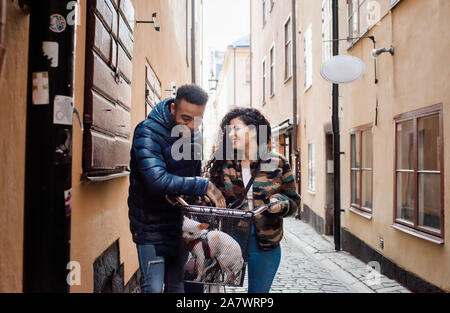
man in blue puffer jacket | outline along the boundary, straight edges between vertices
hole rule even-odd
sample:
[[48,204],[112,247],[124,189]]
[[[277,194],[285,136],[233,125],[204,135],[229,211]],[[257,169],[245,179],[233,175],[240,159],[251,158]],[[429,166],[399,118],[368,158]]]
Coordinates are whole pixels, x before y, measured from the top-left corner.
[[[133,240],[136,243],[141,274],[141,292],[161,293],[164,283],[166,292],[175,292],[180,293],[184,291],[183,283],[179,281],[179,271],[177,262],[178,250],[181,234],[181,214],[179,209],[169,203],[166,199],[166,195],[174,195],[207,196],[219,207],[226,207],[225,199],[217,188],[208,179],[199,177],[201,168],[201,158],[189,158],[181,159],[176,155],[178,148],[172,149],[181,140],[188,138],[192,148],[200,134],[194,122],[200,120],[204,113],[208,96],[200,87],[193,85],[185,85],[178,89],[176,99],[170,98],[161,102],[152,110],[147,119],[140,123],[135,129],[131,153],[130,170],[131,168],[129,195],[128,200],[130,224]],[[182,130],[176,136],[172,137],[173,128]]]

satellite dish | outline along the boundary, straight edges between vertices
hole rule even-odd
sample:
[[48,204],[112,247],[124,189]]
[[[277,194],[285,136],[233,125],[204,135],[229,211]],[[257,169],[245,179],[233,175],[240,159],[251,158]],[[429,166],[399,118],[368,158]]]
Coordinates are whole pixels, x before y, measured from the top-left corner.
[[338,84],[345,83],[349,83],[353,82],[357,80],[363,76],[365,72],[365,65],[360,59],[353,56],[347,55],[339,55],[331,58],[324,62],[321,67],[321,76],[326,80],[332,83]]

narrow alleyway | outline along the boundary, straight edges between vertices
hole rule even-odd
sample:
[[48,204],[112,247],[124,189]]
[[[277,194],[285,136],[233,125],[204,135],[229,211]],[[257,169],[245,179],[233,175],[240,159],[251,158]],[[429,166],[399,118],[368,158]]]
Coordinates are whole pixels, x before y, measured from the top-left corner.
[[[392,293],[410,293],[407,289],[380,273],[379,280],[366,264],[344,251],[336,252],[330,238],[319,235],[307,224],[293,218],[286,218],[284,224],[285,234],[282,244],[282,258],[279,270],[276,276],[270,292],[275,293]],[[226,293],[232,293],[247,292],[247,276],[242,288],[227,288]]]

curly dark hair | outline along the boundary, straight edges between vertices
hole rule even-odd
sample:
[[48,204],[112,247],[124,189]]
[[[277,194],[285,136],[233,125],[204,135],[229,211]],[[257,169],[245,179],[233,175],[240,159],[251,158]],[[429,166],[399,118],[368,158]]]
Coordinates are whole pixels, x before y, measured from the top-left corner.
[[[256,128],[258,144],[259,149],[261,144],[268,146],[271,140],[271,127],[269,122],[259,110],[251,108],[235,108],[224,116],[220,124],[220,136],[218,140],[218,144],[213,152],[213,158],[207,164],[205,170],[210,174],[212,182],[217,186],[221,186],[223,183],[223,166],[226,161],[224,157],[226,149],[226,141],[229,134],[227,131],[227,127],[233,119],[238,118],[247,126],[253,126]],[[259,142],[260,138],[260,126],[267,126],[267,142]],[[216,155],[223,156],[219,158],[215,157]]]
[[175,101],[174,102],[177,107],[181,100],[184,100],[190,103],[195,104],[201,106],[205,105],[208,101],[208,94],[200,87],[196,85],[192,84],[187,84],[189,85],[184,85],[179,88],[178,88]]

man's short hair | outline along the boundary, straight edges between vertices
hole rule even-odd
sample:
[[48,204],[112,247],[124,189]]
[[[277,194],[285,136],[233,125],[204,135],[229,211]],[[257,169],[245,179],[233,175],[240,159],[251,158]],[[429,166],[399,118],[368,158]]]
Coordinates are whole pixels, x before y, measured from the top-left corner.
[[184,100],[190,103],[195,104],[201,106],[205,105],[208,101],[208,95],[202,88],[198,86],[193,84],[188,84],[190,85],[185,85],[178,88],[176,97],[175,102],[175,107],[176,105],[177,107],[181,100]]

